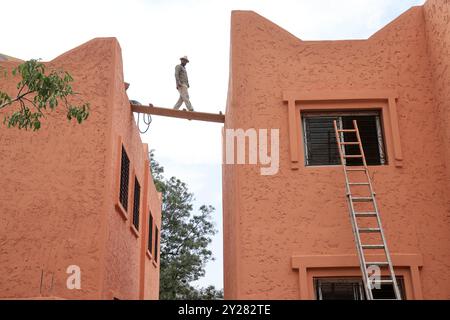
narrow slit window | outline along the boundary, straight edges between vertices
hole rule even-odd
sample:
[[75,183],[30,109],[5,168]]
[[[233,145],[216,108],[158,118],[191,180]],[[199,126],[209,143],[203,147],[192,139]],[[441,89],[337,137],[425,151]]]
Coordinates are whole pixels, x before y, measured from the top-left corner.
[[[357,121],[359,131],[365,157],[368,165],[382,165],[386,164],[386,160],[384,148],[384,141],[379,111],[371,112],[337,113],[311,113],[303,115],[303,135],[305,150],[305,161],[307,166],[330,165],[339,165],[340,161],[339,152],[336,140],[334,127],[333,123],[336,119],[339,129],[353,129],[353,120]],[[346,145],[343,150],[346,155],[356,155],[360,154],[359,145]],[[357,138],[355,132],[345,132],[343,137],[345,142],[356,142]],[[362,159],[358,158],[347,158],[347,165],[362,165]]]
[[149,223],[148,240],[148,250],[152,255],[153,243],[153,218],[151,212],[149,214]]
[[129,170],[130,162],[127,154],[123,145],[122,144],[121,159],[120,184],[119,196],[119,200],[123,208],[126,212],[128,209],[128,199],[129,177]]
[[155,225],[155,233],[154,250],[154,258],[155,262],[157,262],[158,256],[158,241],[159,231],[157,227]]
[[136,177],[135,179],[134,196],[133,215],[133,224],[137,231],[138,229],[139,231],[139,227],[140,207],[140,185]]

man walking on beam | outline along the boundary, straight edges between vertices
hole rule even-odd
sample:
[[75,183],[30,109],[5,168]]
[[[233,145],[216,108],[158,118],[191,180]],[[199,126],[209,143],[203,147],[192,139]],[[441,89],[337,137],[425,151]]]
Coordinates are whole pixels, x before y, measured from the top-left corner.
[[186,107],[190,111],[194,111],[190,101],[188,91],[189,85],[187,73],[185,66],[189,61],[187,57],[188,56],[180,57],[181,63],[175,67],[175,71],[176,87],[180,94],[179,100],[177,102],[174,107],[174,109],[178,110],[184,101]]

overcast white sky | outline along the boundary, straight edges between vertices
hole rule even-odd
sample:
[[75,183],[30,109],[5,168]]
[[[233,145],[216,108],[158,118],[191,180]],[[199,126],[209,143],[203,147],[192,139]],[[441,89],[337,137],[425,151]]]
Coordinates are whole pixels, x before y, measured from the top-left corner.
[[[216,113],[225,110],[228,76],[230,10],[252,10],[264,16],[303,40],[365,39],[413,5],[422,5],[426,0],[219,0],[129,0],[125,1],[105,0],[84,0],[72,1],[50,0],[1,0],[2,26],[0,33],[0,52],[21,59],[41,58],[47,61],[95,37],[117,37],[122,48],[125,80],[131,83],[128,93],[129,97],[145,104],[149,102],[162,107],[172,107],[179,96],[175,88],[174,69],[180,56],[187,55],[191,62],[187,67],[191,86],[190,95],[195,110]],[[196,208],[202,204],[212,204],[216,209],[214,219],[219,232],[211,245],[217,261],[207,264],[207,275],[195,284],[202,286],[212,284],[219,288],[223,287],[221,176],[221,125],[217,124],[166,118],[154,116],[150,130],[141,138],[156,150],[156,158],[165,167],[167,176],[176,176],[187,183],[196,197]]]

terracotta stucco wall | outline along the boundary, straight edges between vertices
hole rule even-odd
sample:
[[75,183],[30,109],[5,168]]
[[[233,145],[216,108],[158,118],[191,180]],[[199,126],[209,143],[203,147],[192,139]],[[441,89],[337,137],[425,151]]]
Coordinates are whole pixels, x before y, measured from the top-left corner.
[[[83,95],[76,99],[85,99],[91,103],[92,109],[89,119],[81,125],[67,121],[63,107],[46,115],[40,130],[36,132],[0,127],[0,221],[0,297],[31,297],[51,295],[66,298],[98,298],[101,286],[101,270],[104,266],[103,253],[104,235],[101,231],[104,219],[105,190],[107,189],[105,168],[107,145],[108,101],[108,73],[112,70],[110,46],[105,42],[87,44],[82,50],[75,50],[47,64],[49,68],[63,67],[77,80],[72,87]],[[81,268],[81,290],[67,290],[66,285],[66,268],[73,263]],[[1,79],[1,89],[13,95],[19,78]],[[9,108],[1,111],[2,117],[13,110]],[[10,70],[15,64],[1,63]],[[41,287],[41,270],[44,274]]]
[[[423,257],[420,288],[424,298],[450,298],[450,250],[448,192],[445,174],[446,159],[441,137],[436,131],[440,126],[434,99],[433,74],[430,69],[423,7],[414,7],[367,40],[355,41],[302,41],[254,12],[236,11],[232,13],[231,36],[231,71],[226,123],[225,128],[278,128],[280,132],[280,171],[274,176],[261,176],[259,166],[247,165],[224,166],[224,239],[235,238],[224,242],[225,267],[229,262],[234,268],[225,271],[225,298],[282,298],[299,299],[299,273],[291,265],[293,256],[356,255],[345,198],[343,173],[341,167],[305,167],[303,157],[299,161],[299,170],[291,170],[287,104],[283,100],[283,92],[289,90],[300,94],[349,93],[392,91],[399,95],[396,104],[401,147],[403,151],[401,166],[397,167],[392,150],[393,141],[392,130],[385,128],[385,136],[388,146],[389,165],[370,167],[391,254],[410,254]],[[355,102],[319,104],[318,108],[360,108],[364,103]],[[385,108],[385,101],[368,101],[377,109]],[[339,269],[328,269],[328,275],[337,274]],[[294,123],[301,128],[300,121]]]
[[[238,232],[239,228],[238,224],[240,211],[238,208],[240,196],[240,192],[234,192],[238,187],[237,171],[240,169],[236,167],[231,169],[228,165],[222,165],[222,172],[223,193],[222,197],[223,217],[223,236],[224,264],[223,268],[224,276],[224,290],[225,298],[231,297],[229,293],[233,293],[238,291],[239,282],[238,278],[239,276],[238,259],[236,253],[238,246],[240,233]],[[229,81],[226,112],[226,120],[222,134],[224,135],[226,129],[234,127],[237,118],[235,108],[229,107],[235,105],[234,96],[233,76],[236,66],[232,63],[230,58]],[[222,146],[222,156],[225,156],[224,143]],[[222,162],[225,163],[225,157]]]
[[[149,206],[150,211],[153,217],[153,236],[155,239],[155,227],[158,227],[158,237],[157,241],[158,247],[158,251],[155,255],[154,243],[150,255],[145,252],[145,267],[144,288],[144,298],[147,299],[155,300],[159,299],[160,268],[160,252],[161,222],[161,194],[157,192],[153,182],[149,189],[149,197],[150,201]],[[148,246],[148,228],[147,230],[147,237],[145,237],[145,243],[144,252]],[[146,216],[146,220],[148,223],[148,216]],[[145,211],[148,215],[149,210]]]
[[[147,248],[142,248],[142,236],[147,240],[148,209],[144,207],[146,200],[141,195],[141,207],[139,235],[137,236],[131,231],[132,219],[132,193],[129,199],[127,219],[123,218],[115,204],[118,192],[117,188],[112,188],[109,195],[108,208],[108,217],[107,264],[107,270],[105,276],[105,292],[120,299],[139,299],[139,285],[141,270],[141,258],[145,259],[146,276],[145,281],[146,298],[158,299],[159,293],[159,269],[159,262],[156,268],[146,256],[141,254]],[[148,158],[147,149],[142,143],[129,106],[128,98],[125,91],[121,53],[119,45],[115,41],[114,50],[115,61],[114,82],[114,88],[112,92],[112,131],[110,144],[114,146],[112,153],[113,164],[108,169],[112,177],[113,185],[116,186],[119,178],[120,155],[119,140],[124,145],[130,160],[130,189],[134,184],[134,175],[138,178],[141,188],[141,194],[144,195],[144,186],[147,178],[149,185],[146,197],[150,203],[145,206],[151,206],[154,220],[160,230],[160,201],[146,167]]]
[[[438,109],[437,117],[441,120],[441,128],[440,133],[444,142],[444,146],[446,153],[446,160],[450,158],[450,19],[450,1],[446,0],[428,0],[424,6],[424,14],[425,18],[428,44],[428,52],[430,60],[430,66],[433,73],[435,101]],[[450,189],[450,165],[447,160],[447,177]]]
[[[60,56],[48,64],[49,67],[62,67],[75,77],[74,90],[82,94],[76,99],[91,102],[91,113],[88,120],[81,125],[68,122],[62,108],[53,113],[49,113],[41,129],[35,133],[0,127],[0,153],[1,157],[0,172],[2,176],[0,214],[0,297],[21,298],[52,296],[64,298],[81,298],[108,299],[115,297],[122,299],[158,298],[159,284],[159,265],[154,266],[145,255],[144,241],[148,233],[146,208],[151,207],[156,223],[160,229],[160,198],[156,191],[148,169],[147,146],[141,142],[125,92],[120,47],[115,38],[98,38],[90,41]],[[130,160],[130,168],[141,184],[141,206],[140,233],[136,237],[130,228],[131,224],[132,192],[129,199],[130,207],[128,220],[123,219],[116,207],[119,160],[119,137],[123,141]],[[66,267],[72,263],[81,267],[81,290],[67,290],[66,285]],[[2,80],[0,89],[13,94],[17,78]],[[1,65],[12,69],[14,64],[6,62]],[[43,284],[40,290],[41,270],[44,270]],[[134,176],[130,174],[130,189],[134,184]]]

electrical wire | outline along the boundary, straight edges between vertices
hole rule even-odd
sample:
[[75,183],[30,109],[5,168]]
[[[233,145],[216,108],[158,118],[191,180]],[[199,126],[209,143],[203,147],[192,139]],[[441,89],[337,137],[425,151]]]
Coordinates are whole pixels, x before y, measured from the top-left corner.
[[152,122],[152,118],[150,114],[143,114],[143,121],[146,126],[147,126],[145,130],[141,130],[140,127],[140,113],[138,113],[137,121],[137,125],[140,133],[143,134],[144,134],[149,130],[151,122]]

